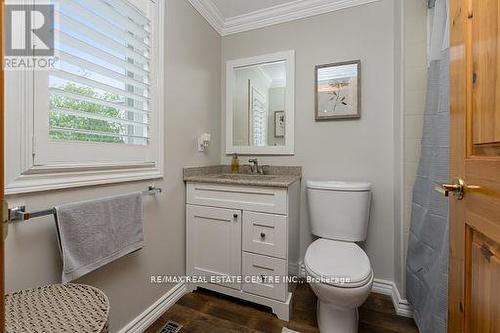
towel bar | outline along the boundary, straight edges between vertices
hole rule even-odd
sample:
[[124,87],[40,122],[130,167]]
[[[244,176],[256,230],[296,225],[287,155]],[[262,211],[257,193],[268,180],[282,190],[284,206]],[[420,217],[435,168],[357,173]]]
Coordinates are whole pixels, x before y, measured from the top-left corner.
[[[35,218],[46,216],[55,215],[56,211],[54,207],[49,209],[31,212],[26,212],[26,206],[17,206],[9,209],[9,217],[8,221],[9,223],[26,221]],[[162,192],[162,189],[154,186],[155,185],[150,185],[147,190],[142,192],[143,195],[155,195]]]

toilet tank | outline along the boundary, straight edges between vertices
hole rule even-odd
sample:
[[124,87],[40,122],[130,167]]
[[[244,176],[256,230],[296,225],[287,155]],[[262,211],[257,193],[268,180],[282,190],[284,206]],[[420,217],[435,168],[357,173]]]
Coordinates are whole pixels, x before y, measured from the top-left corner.
[[332,181],[308,181],[306,184],[308,208],[312,234],[324,238],[336,240],[356,242],[365,240],[366,238],[370,212],[371,198],[371,184],[367,183],[363,183]]

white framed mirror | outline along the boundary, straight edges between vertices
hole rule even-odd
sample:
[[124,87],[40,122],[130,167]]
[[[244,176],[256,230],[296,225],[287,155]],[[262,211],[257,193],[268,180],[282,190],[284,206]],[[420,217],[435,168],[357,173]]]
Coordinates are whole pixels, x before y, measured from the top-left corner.
[[295,55],[293,50],[248,58],[226,61],[226,154],[236,153],[246,155],[294,155],[294,119]]

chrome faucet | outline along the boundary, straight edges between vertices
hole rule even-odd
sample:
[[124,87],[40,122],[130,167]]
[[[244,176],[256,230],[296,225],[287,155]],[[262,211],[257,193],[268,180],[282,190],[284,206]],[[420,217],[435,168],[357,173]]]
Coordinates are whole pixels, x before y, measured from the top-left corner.
[[250,163],[250,167],[251,173],[260,173],[259,170],[258,159],[256,158],[252,158],[254,159],[249,159],[248,162]]
[[266,168],[270,166],[266,165],[259,166],[257,158],[252,158],[254,159],[249,159],[251,173],[256,173],[262,175],[264,175],[266,172]]

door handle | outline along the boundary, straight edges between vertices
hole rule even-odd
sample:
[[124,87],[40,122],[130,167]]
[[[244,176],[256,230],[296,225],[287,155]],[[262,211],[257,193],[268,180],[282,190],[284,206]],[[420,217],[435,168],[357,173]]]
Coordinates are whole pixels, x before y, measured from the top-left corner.
[[452,184],[436,184],[435,189],[446,197],[448,197],[451,192],[457,200],[461,200],[464,198],[466,191],[481,189],[479,186],[469,185],[465,183],[464,179],[458,177],[454,179]]

